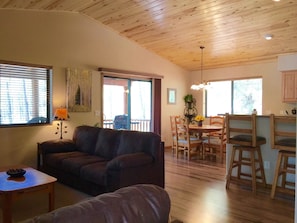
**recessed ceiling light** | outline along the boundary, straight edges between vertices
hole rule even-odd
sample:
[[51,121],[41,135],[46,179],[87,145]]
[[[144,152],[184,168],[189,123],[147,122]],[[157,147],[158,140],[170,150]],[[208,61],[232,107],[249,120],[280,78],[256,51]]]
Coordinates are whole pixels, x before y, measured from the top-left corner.
[[267,34],[264,36],[266,40],[271,40],[272,39],[272,35],[271,34]]
[[275,2],[279,2],[281,0],[272,0]]

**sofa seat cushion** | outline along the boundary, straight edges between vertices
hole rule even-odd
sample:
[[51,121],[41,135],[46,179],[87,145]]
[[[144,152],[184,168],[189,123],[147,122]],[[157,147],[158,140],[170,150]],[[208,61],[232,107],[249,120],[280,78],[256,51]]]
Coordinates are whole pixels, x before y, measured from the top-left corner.
[[91,155],[84,155],[86,156],[77,157],[73,157],[67,158],[62,161],[62,167],[64,171],[69,172],[73,174],[81,177],[83,176],[81,173],[81,168],[84,166],[95,163],[102,163],[106,164],[106,160],[103,158],[97,156]]
[[97,184],[101,185],[105,185],[105,175],[106,171],[107,161],[101,161],[103,162],[99,162],[86,165],[82,166],[82,167],[80,170],[80,174],[81,178],[87,181]]
[[45,162],[48,163],[46,164],[55,168],[61,168],[63,160],[76,157],[81,157],[89,155],[86,153],[81,152],[77,151],[73,151],[75,152],[69,152],[55,153],[47,154],[45,157]]
[[107,167],[110,170],[119,170],[127,168],[135,168],[146,165],[152,164],[154,161],[152,156],[145,154],[146,153],[138,152],[140,153],[129,154],[118,156],[112,160],[108,162]]

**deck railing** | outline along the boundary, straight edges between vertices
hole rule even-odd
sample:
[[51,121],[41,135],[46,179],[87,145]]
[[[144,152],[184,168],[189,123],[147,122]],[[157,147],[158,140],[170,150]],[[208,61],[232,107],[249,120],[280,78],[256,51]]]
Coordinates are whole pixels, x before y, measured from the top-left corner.
[[[131,119],[130,128],[131,130],[147,132],[151,131],[150,124],[151,126],[151,120],[143,119]],[[105,119],[107,120],[103,120],[103,128],[108,128],[113,129],[113,120],[109,119]]]

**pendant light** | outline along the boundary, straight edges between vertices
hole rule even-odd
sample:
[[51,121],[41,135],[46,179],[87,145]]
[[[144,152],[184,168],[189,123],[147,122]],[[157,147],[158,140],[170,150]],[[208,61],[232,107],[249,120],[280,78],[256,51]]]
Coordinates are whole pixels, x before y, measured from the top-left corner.
[[201,52],[201,83],[199,84],[193,84],[191,87],[192,90],[198,90],[207,89],[210,85],[210,83],[209,82],[205,82],[203,79],[203,51],[205,47],[204,46],[200,46]]

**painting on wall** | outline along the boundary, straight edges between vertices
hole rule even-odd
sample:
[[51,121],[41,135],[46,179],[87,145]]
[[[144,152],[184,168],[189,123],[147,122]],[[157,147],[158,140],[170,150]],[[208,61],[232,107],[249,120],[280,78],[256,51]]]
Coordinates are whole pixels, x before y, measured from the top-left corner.
[[90,112],[91,110],[91,95],[92,79],[92,75],[91,71],[73,68],[68,68],[66,69],[67,91],[67,103],[68,111],[71,112]]
[[167,88],[167,103],[170,104],[176,104],[176,89],[171,88]]

